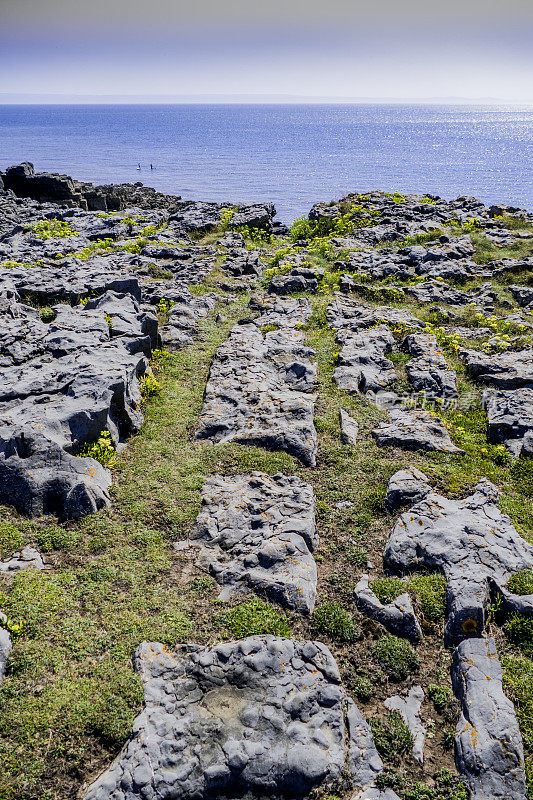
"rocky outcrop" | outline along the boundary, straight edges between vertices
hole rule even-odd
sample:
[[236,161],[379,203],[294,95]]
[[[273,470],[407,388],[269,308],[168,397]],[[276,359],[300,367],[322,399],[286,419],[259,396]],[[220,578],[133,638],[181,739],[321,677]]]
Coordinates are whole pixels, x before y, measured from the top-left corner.
[[445,642],[449,645],[456,644],[466,638],[481,636],[485,627],[487,610],[490,597],[489,580],[504,587],[512,573],[533,566],[533,547],[519,536],[507,515],[502,514],[497,505],[498,491],[487,480],[483,480],[476,486],[474,494],[462,500],[451,500],[432,492],[406,512],[400,516],[389,537],[384,554],[384,563],[388,568],[401,573],[422,568],[444,572],[447,582]]
[[408,450],[417,450],[436,451],[459,454],[464,452],[453,444],[446,426],[435,413],[428,411],[415,411],[399,408],[390,410],[390,421],[383,421],[372,431],[372,435],[379,446],[398,447]]
[[354,446],[356,445],[359,428],[358,423],[343,409],[339,409],[339,421],[341,442],[346,445]]
[[521,388],[513,390],[504,390],[488,389],[483,392],[483,406],[487,414],[487,431],[488,439],[495,443],[503,443],[516,456],[533,454],[533,388]]
[[93,459],[78,456],[84,446],[95,442],[103,431],[108,431],[115,446],[139,428],[142,420],[139,378],[146,372],[152,348],[157,344],[157,320],[149,314],[141,313],[134,297],[110,292],[84,306],[54,306],[54,320],[43,323],[35,309],[15,302],[2,310],[3,330],[0,336],[0,358],[3,364],[3,383],[0,393],[0,502],[13,504],[18,510],[30,515],[53,513],[62,519],[83,516],[109,504],[110,472]]
[[315,521],[315,505],[312,487],[296,477],[287,477],[280,474],[270,477],[262,473],[227,478],[214,476],[207,480],[202,493],[202,506],[191,535],[192,542],[201,548],[198,558],[199,565],[214,577],[221,589],[219,599],[226,600],[233,596],[253,591],[287,607],[309,615],[313,610],[316,597],[317,569],[312,553],[318,543]]
[[533,387],[533,349],[528,348],[520,351],[511,351],[494,354],[487,354],[482,351],[468,350],[461,351],[461,356],[465,362],[468,374],[475,380],[487,385],[502,389],[515,389],[525,387]]
[[434,334],[424,333],[408,334],[403,343],[403,347],[413,357],[406,366],[407,375],[416,392],[423,393],[429,398],[451,398],[457,396],[456,379],[455,370],[449,369],[443,352]]
[[381,624],[387,630],[397,636],[406,638],[416,644],[422,640],[422,631],[414,611],[411,600],[407,591],[388,604],[382,604],[369,586],[369,578],[366,574],[361,577],[354,590],[354,596],[357,607],[362,613]]
[[0,573],[12,575],[25,570],[31,569],[41,570],[47,568],[40,553],[34,548],[30,546],[26,546],[22,551],[13,553],[9,558],[4,561],[0,562]]
[[358,333],[345,336],[343,345],[338,358],[338,365],[335,369],[333,375],[334,380],[340,389],[352,393],[358,393],[377,392],[393,385],[397,379],[393,363],[384,355],[391,351],[395,339],[386,325],[381,325]]
[[462,642],[453,653],[452,677],[455,693],[461,702],[462,713],[457,726],[456,739],[456,760],[459,771],[466,776],[470,785],[472,800],[526,800],[523,746],[512,702],[505,696],[502,686],[502,671],[493,639],[475,638]]
[[290,329],[283,329],[262,335],[255,324],[244,321],[233,328],[227,340],[219,347],[211,366],[204,399],[204,405],[196,435],[197,439],[208,439],[214,443],[235,442],[262,446],[275,450],[284,450],[295,456],[308,466],[314,466],[316,460],[317,438],[313,417],[315,397],[312,393],[316,379],[316,368],[311,361],[314,352],[303,345],[303,334]]
[[312,308],[309,300],[302,298],[295,299],[291,298],[279,299],[271,296],[263,297],[253,296],[248,304],[251,310],[259,312],[260,316],[254,319],[255,324],[260,327],[273,325],[279,327],[297,327],[306,323],[311,316]]
[[410,505],[424,499],[431,490],[427,476],[415,467],[411,467],[404,470],[400,470],[392,475],[389,481],[385,498],[385,505],[388,511],[392,512],[404,505]]
[[264,635],[210,647],[185,646],[173,652],[159,643],[143,643],[136,652],[135,666],[144,684],[145,708],[135,721],[131,738],[110,768],[89,788],[84,800],[202,800],[215,797],[304,798],[312,791],[347,773],[357,787],[370,785],[383,767],[367,724],[342,687],[337,666],[328,648],[317,642],[298,642]]

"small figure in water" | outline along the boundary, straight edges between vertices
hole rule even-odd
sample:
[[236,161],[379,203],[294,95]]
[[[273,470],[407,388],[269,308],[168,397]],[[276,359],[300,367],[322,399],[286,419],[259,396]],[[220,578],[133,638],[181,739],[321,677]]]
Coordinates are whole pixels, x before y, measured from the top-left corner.
[[154,165],[150,164],[150,169],[153,170],[153,166]]

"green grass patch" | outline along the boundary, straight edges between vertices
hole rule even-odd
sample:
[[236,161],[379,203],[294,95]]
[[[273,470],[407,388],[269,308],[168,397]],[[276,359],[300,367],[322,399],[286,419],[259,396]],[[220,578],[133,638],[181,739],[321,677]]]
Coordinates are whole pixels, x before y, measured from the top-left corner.
[[291,637],[291,631],[286,616],[278,609],[258,598],[253,598],[248,601],[234,607],[223,614],[222,619],[224,625],[238,638],[267,634],[284,637]]
[[373,658],[390,678],[395,681],[400,681],[405,679],[413,672],[418,670],[420,664],[418,655],[415,649],[406,641],[392,635],[388,634],[383,636],[373,645],[372,652]]

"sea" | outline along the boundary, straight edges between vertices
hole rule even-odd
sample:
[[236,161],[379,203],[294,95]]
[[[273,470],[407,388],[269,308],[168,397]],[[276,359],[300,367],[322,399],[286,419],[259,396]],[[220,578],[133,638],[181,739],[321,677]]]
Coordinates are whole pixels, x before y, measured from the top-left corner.
[[487,203],[506,203],[533,210],[533,107],[389,104],[297,105],[180,104],[176,105],[0,105],[0,169],[22,161],[32,161],[37,171],[60,172],[98,184],[138,182],[187,199],[224,202],[274,202],[280,220],[286,223],[306,214],[315,202],[373,189],[439,195],[449,200],[459,195],[473,195]]

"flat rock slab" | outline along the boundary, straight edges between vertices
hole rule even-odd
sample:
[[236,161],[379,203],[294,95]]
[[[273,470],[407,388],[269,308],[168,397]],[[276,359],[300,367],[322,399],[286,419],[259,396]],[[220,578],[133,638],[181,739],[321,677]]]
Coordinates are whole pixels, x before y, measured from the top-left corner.
[[486,389],[483,393],[483,406],[487,414],[487,434],[490,441],[503,444],[516,456],[533,454],[533,388],[521,388],[512,390]]
[[158,643],[142,643],[135,656],[135,666],[144,684],[145,708],[137,718],[130,739],[109,769],[89,788],[84,800],[206,800],[262,797],[277,800],[308,797],[311,791],[347,772],[358,787],[369,786],[383,767],[368,726],[342,686],[337,666],[329,650],[319,642],[300,642],[268,636],[260,636],[211,647],[184,646],[173,652]]
[[30,569],[42,570],[47,568],[40,553],[34,548],[30,546],[26,546],[21,552],[16,552],[8,559],[0,563],[0,573],[9,574],[13,574]]
[[352,446],[356,446],[359,428],[358,424],[344,409],[340,409],[339,412],[340,437],[343,444]]
[[307,466],[314,466],[316,461],[317,437],[313,419],[315,397],[312,393],[316,380],[316,366],[310,362],[315,351],[303,345],[303,333],[290,329],[283,329],[263,335],[255,324],[246,322],[234,326],[227,339],[219,348],[212,362],[204,398],[204,406],[196,435],[197,439],[206,439],[218,444],[233,441],[243,444],[263,446],[273,450],[283,450],[298,458]]
[[494,354],[486,354],[482,351],[472,350],[463,350],[460,354],[465,363],[468,374],[475,380],[488,385],[503,389],[514,389],[524,387],[533,387],[533,349],[529,348],[519,351],[510,351]]
[[202,506],[190,538],[202,548],[199,555],[200,565],[209,571],[221,588],[219,599],[226,600],[235,595],[253,591],[262,594],[286,607],[308,614],[313,612],[316,596],[317,570],[312,552],[318,544],[315,520],[315,502],[312,487],[296,477],[289,477],[279,474],[270,477],[263,473],[255,472],[249,475],[232,477],[213,476],[207,479],[202,494]]
[[393,363],[384,355],[391,351],[395,339],[386,324],[376,327],[343,337],[343,345],[338,358],[338,365],[333,372],[333,379],[340,389],[353,393],[378,392],[394,384],[396,377]]
[[483,479],[476,487],[474,494],[462,500],[447,499],[433,491],[400,516],[389,537],[384,554],[385,566],[401,574],[416,569],[428,569],[443,572],[447,581],[447,598],[445,642],[452,645],[470,636],[480,636],[484,630],[489,599],[489,580],[504,587],[512,573],[533,566],[533,547],[518,535],[508,516],[501,513],[497,505],[498,493],[494,486]]
[[505,696],[502,686],[502,673],[494,640],[477,638],[462,642],[453,653],[452,678],[455,693],[461,702],[462,712],[456,730],[456,761],[458,769],[469,781],[472,800],[525,800],[526,794],[523,746],[513,703]]
[[304,298],[290,298],[262,297],[253,296],[249,303],[250,309],[260,312],[260,316],[253,321],[260,327],[274,325],[280,327],[294,327],[305,324],[311,316],[312,312],[312,307],[308,300]]
[[417,450],[436,451],[460,454],[464,451],[454,445],[443,422],[431,412],[410,410],[399,408],[390,410],[390,421],[383,421],[371,433],[379,446],[394,446],[409,450]]
[[411,354],[412,358],[406,366],[407,375],[416,392],[423,393],[429,398],[457,398],[456,377],[455,370],[449,369],[443,352],[434,334],[422,333],[408,334],[402,346]]
[[355,332],[381,324],[416,330],[423,330],[425,325],[408,310],[385,306],[372,308],[337,293],[335,300],[327,307],[326,318],[328,323],[335,331]]

